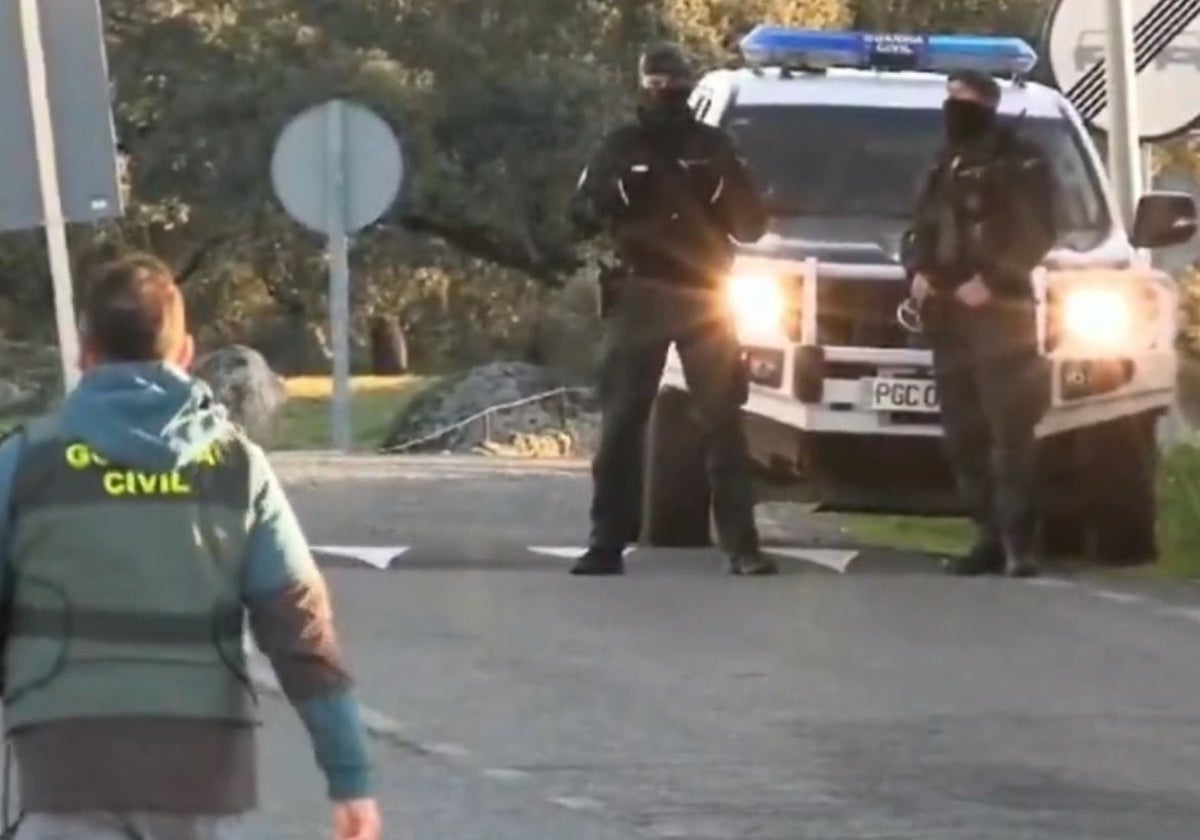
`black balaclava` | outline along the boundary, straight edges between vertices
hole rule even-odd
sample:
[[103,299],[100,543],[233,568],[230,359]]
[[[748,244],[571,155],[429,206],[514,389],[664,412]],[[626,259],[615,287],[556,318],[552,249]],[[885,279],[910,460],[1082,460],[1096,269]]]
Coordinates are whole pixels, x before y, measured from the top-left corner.
[[693,84],[691,68],[679,48],[671,44],[658,44],[645,51],[640,59],[638,68],[640,84],[639,91],[638,112],[643,122],[650,124],[670,124],[691,118],[688,103]]
[[977,101],[952,97],[945,100],[943,108],[946,137],[953,144],[971,143],[988,134],[996,124],[996,107]]

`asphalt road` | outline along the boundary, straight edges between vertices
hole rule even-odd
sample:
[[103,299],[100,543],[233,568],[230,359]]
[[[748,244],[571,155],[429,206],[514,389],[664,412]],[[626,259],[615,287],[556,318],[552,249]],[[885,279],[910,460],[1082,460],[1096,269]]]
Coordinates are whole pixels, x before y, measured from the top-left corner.
[[[326,565],[340,628],[369,713],[391,838],[727,838],[731,840],[1041,838],[1195,840],[1200,822],[1200,600],[1187,591],[1121,590],[1086,580],[952,580],[938,576],[929,560],[856,557],[847,565],[788,557],[783,576],[771,579],[726,579],[715,554],[638,552],[623,580],[577,580],[565,574],[569,559],[529,548],[578,546],[585,523],[587,476],[578,468],[425,460],[286,458],[276,461],[315,545],[406,547],[386,571],[359,562]],[[328,822],[304,733],[278,701],[272,701],[264,742],[263,838],[319,838]],[[797,517],[766,510],[763,527],[780,546],[829,548],[840,540]]]

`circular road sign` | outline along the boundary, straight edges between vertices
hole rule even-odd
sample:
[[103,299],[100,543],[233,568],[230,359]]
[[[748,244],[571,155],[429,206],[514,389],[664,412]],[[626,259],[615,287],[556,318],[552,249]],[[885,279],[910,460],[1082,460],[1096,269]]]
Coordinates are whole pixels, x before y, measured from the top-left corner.
[[[1200,0],[1128,0],[1135,25],[1133,34],[1140,133],[1142,141],[1164,140],[1188,131],[1200,117]],[[1107,86],[1107,51],[1108,3],[1101,0],[1059,0],[1049,19],[1046,50],[1055,82],[1089,125],[1107,133],[1111,120]]]
[[352,233],[376,221],[394,201],[402,182],[404,171],[401,149],[395,134],[384,120],[363,106],[343,100],[332,100],[302,112],[288,123],[278,138],[271,163],[272,182],[277,196],[289,215],[304,226],[327,235]]

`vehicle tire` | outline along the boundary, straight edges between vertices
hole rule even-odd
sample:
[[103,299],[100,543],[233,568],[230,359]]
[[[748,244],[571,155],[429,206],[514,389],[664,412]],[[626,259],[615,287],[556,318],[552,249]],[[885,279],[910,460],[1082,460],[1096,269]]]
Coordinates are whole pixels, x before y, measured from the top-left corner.
[[1082,560],[1087,550],[1086,512],[1079,493],[1078,453],[1081,432],[1069,432],[1044,439],[1039,443],[1037,485],[1037,549],[1044,558]]
[[1039,514],[1038,523],[1038,551],[1044,558],[1063,559],[1082,559],[1087,551],[1086,519],[1081,511],[1072,514],[1059,512]]
[[1156,434],[1157,413],[1146,413],[1103,424],[1083,432],[1079,445],[1080,483],[1088,534],[1088,559],[1107,566],[1128,566],[1154,562],[1157,557],[1156,529],[1158,448]]
[[1113,567],[1153,563],[1157,553],[1156,526],[1157,508],[1156,487],[1158,456],[1154,414],[1146,413],[1082,429],[1049,440],[1041,453],[1040,493],[1045,494],[1039,502],[1039,547],[1047,557],[1083,559],[1095,564]]
[[645,463],[643,513],[643,541],[646,545],[660,547],[705,547],[712,544],[711,511],[711,491],[706,469],[703,431],[693,412],[691,395],[679,389],[663,389],[656,398],[649,426]]

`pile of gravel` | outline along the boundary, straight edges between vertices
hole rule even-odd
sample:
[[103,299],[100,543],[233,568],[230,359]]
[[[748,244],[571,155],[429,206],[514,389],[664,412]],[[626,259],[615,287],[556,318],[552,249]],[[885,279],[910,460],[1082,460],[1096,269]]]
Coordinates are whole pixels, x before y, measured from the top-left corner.
[[[419,394],[396,422],[385,439],[382,450],[412,453],[465,452],[532,457],[582,456],[594,451],[599,429],[597,406],[588,388],[576,388],[555,373],[535,365],[519,362],[499,362],[481,366]],[[490,408],[513,403],[520,404],[479,417]],[[527,402],[522,401],[566,388],[566,392]]]

